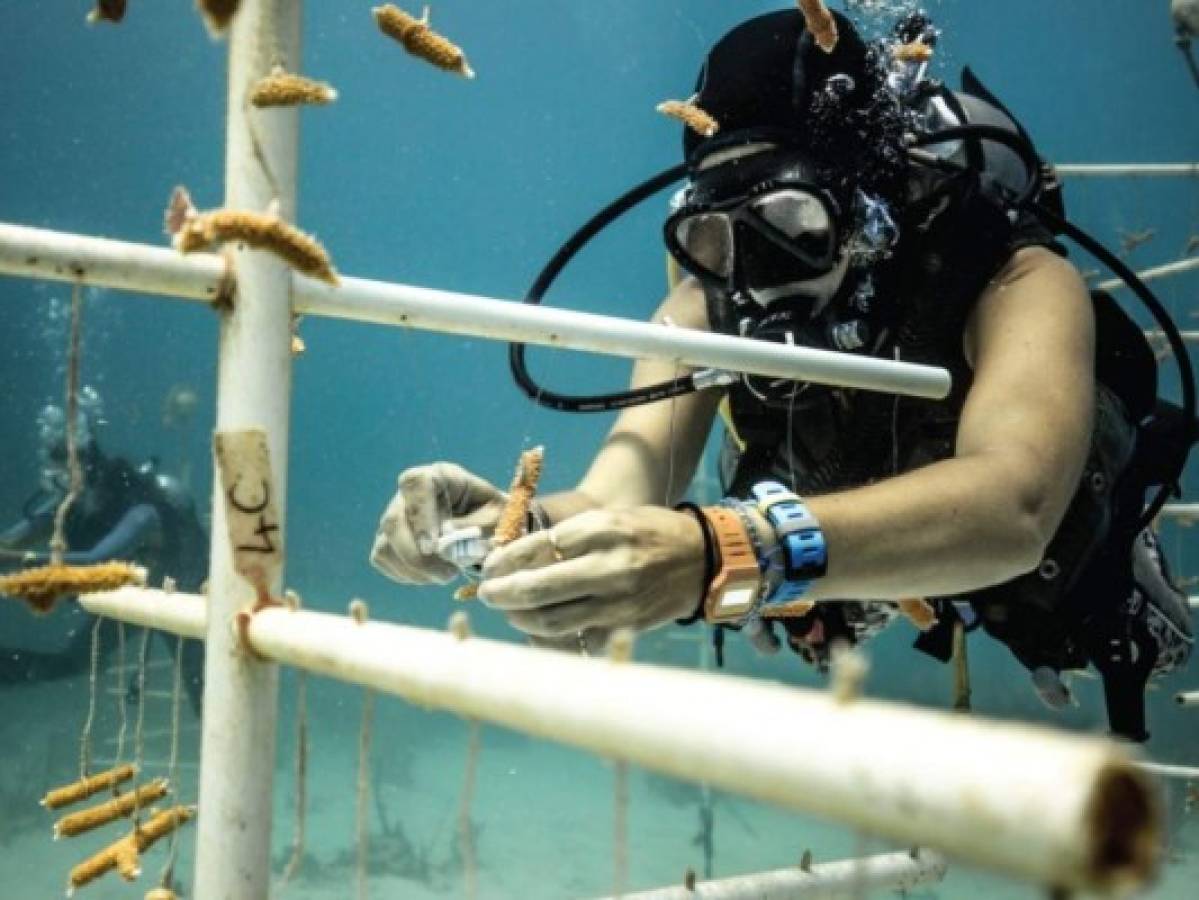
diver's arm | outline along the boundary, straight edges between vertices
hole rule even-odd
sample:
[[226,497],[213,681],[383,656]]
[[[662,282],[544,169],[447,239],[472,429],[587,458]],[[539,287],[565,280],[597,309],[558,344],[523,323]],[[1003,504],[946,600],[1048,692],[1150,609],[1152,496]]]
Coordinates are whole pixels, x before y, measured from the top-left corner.
[[[116,559],[129,558],[141,547],[152,533],[161,526],[161,520],[155,508],[148,504],[140,504],[127,511],[113,528],[90,549],[66,552],[62,561],[69,565],[87,565]],[[27,565],[41,564],[49,561],[49,553],[33,553],[25,555],[24,560]]]
[[[558,522],[591,508],[625,508],[643,505],[671,505],[684,494],[697,467],[721,397],[721,391],[709,390],[627,409],[620,414],[589,469],[575,491],[545,497],[541,503],[551,521]],[[693,278],[685,278],[671,292],[652,318],[655,323],[669,322],[677,327],[709,330],[703,291]],[[662,360],[639,360],[634,364],[631,384],[635,388],[676,378],[690,370]]]
[[16,549],[50,533],[53,523],[53,517],[60,498],[48,495],[35,509],[0,533],[0,548]]
[[985,291],[968,322],[965,350],[975,373],[958,429],[954,457],[866,487],[807,499],[809,507],[823,525],[829,550],[829,573],[812,583],[809,598],[876,599],[951,595],[1002,582],[1035,568],[1064,514],[1076,489],[1089,446],[1093,412],[1094,325],[1092,307],[1083,282],[1070,264],[1042,249],[1020,250]]

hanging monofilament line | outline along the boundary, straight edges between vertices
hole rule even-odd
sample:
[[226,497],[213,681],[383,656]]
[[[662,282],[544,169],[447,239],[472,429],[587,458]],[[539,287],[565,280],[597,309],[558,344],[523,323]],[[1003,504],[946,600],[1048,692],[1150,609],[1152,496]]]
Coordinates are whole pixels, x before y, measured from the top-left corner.
[[[168,780],[172,787],[177,785],[177,773],[182,685],[182,660],[184,649],[184,637],[178,636],[176,643],[172,685],[171,710],[171,737],[168,767]],[[171,889],[174,878],[174,868],[177,862],[178,846],[178,829],[171,834],[166,862],[160,875],[159,884],[164,889]]]
[[953,709],[961,711],[971,711],[971,694],[965,625],[961,620],[954,622],[953,632],[952,655],[954,686]]
[[368,833],[368,805],[370,774],[370,752],[375,691],[366,688],[363,697],[362,718],[359,743],[356,814],[357,832],[357,883],[359,900],[368,900],[368,866],[369,856]]
[[117,622],[117,661],[114,669],[116,684],[116,699],[118,711],[118,731],[116,751],[114,760],[119,763],[123,758],[125,741],[127,730],[126,687],[125,683],[126,641],[125,624],[122,620]]
[[294,876],[300,867],[303,858],[305,841],[306,796],[306,777],[308,750],[308,736],[306,718],[306,672],[297,671],[296,723],[295,800],[295,816],[292,851],[281,877],[281,884],[286,885]]
[[82,487],[82,472],[78,460],[77,442],[78,382],[82,305],[82,282],[77,280],[73,285],[71,307],[71,321],[67,361],[66,384],[66,446],[69,475],[69,490],[55,511],[53,531],[50,543],[50,562],[55,565],[61,565],[67,549],[65,534],[65,522],[69,511]]
[[614,765],[614,802],[613,867],[613,895],[617,898],[624,896],[628,882],[628,763],[619,759]]
[[474,900],[477,896],[477,870],[471,812],[475,790],[478,758],[480,749],[480,725],[478,720],[473,718],[468,721],[468,743],[463,788],[459,806],[458,825],[459,848],[463,866],[464,894],[469,900]]
[[[135,726],[135,737],[134,762],[136,769],[139,774],[133,785],[136,791],[143,767],[144,753],[144,720],[146,693],[146,665],[149,645],[150,629],[143,626],[138,655],[137,686],[138,693]],[[133,817],[134,829],[140,828],[141,823],[141,806],[137,805],[134,810]]]
[[99,660],[100,656],[100,630],[104,620],[97,616],[91,630],[89,685],[89,702],[87,714],[80,738],[80,779],[87,778],[90,773],[92,746],[91,748],[91,738],[97,705]]

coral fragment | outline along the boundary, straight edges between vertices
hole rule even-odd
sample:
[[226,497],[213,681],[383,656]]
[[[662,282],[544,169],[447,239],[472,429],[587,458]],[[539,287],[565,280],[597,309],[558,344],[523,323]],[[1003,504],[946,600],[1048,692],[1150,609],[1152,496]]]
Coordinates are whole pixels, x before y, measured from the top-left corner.
[[538,446],[522,453],[516,467],[507,502],[500,514],[493,536],[493,545],[499,547],[512,542],[525,534],[527,529],[528,513],[542,472],[544,457],[544,447]]
[[96,7],[87,15],[87,21],[91,24],[101,21],[117,23],[121,22],[125,16],[127,5],[127,0],[97,0]]
[[0,577],[0,594],[6,594],[25,601],[36,613],[49,613],[60,598],[86,593],[114,590],[131,584],[145,586],[147,573],[143,568],[123,561],[80,566],[53,564],[27,569]]
[[227,31],[230,24],[240,5],[240,0],[196,0],[196,5],[202,15],[211,35],[215,38]]
[[158,778],[132,791],[125,793],[97,806],[64,816],[54,826],[54,838],[72,837],[121,818],[131,815],[135,810],[145,808],[151,803],[165,796],[168,790],[168,781],[164,778]]
[[166,231],[172,236],[172,244],[180,253],[200,252],[220,243],[240,242],[256,249],[270,252],[304,275],[337,286],[339,279],[326,250],[316,239],[302,232],[272,212],[264,213],[224,209],[202,212],[196,210],[186,189],[177,186],[165,214]]
[[133,778],[137,772],[137,768],[130,764],[124,764],[79,780],[70,784],[49,791],[39,803],[47,809],[57,809],[79,801]]
[[383,33],[397,41],[410,53],[444,70],[456,73],[468,78],[474,78],[475,74],[468,64],[462,49],[431,29],[428,24],[428,8],[419,20],[392,4],[386,4],[372,9],[379,28]]
[[909,43],[901,44],[895,47],[893,54],[895,59],[904,62],[926,62],[932,59],[933,49],[922,41],[917,40]]
[[928,602],[922,599],[904,599],[896,602],[900,610],[920,631],[927,631],[938,621],[935,610]]
[[287,107],[301,105],[325,105],[337,100],[338,93],[331,85],[288,72],[281,66],[275,66],[269,74],[261,79],[254,87],[250,95],[250,102],[256,107]]
[[140,873],[140,855],[157,841],[175,831],[195,815],[195,808],[181,805],[157,813],[145,823],[106,848],[100,851],[71,870],[68,883],[68,896],[72,895],[75,889],[95,880],[115,867],[126,880],[134,880]]
[[659,104],[656,109],[659,113],[682,122],[693,131],[704,137],[711,137],[719,131],[719,124],[716,119],[700,107],[689,101],[668,100]]
[[832,53],[838,42],[839,36],[836,21],[822,0],[798,0],[798,5],[805,19],[806,27],[819,47],[826,53]]

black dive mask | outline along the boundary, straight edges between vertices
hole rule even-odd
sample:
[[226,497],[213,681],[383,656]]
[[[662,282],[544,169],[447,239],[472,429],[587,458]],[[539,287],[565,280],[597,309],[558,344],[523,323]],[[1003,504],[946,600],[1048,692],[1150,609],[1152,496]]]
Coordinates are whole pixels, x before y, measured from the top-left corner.
[[674,210],[664,225],[665,244],[678,263],[706,284],[737,294],[769,294],[783,286],[809,281],[829,273],[838,265],[842,226],[842,205],[817,182],[812,167],[792,151],[772,150],[736,158],[694,173],[690,185],[675,196]]

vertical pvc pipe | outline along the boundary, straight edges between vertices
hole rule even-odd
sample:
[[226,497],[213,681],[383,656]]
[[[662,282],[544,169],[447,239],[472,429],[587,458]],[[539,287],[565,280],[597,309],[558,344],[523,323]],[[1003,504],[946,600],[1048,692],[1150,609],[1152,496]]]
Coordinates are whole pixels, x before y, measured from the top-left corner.
[[[268,897],[273,774],[275,761],[277,669],[244,654],[230,625],[235,614],[253,602],[251,586],[234,572],[226,530],[225,505],[218,478],[214,478],[211,552],[196,867],[193,895],[200,900],[241,900]],[[290,353],[291,276],[289,270],[266,254],[234,248],[237,289],[233,312],[222,314],[219,341],[217,430],[256,428],[266,431],[282,528],[285,517],[291,376]],[[229,34],[226,207],[263,211],[277,198],[282,216],[294,221],[299,117],[295,109],[253,110],[246,100],[250,88],[280,55],[294,72],[298,69],[301,0],[243,0]]]

